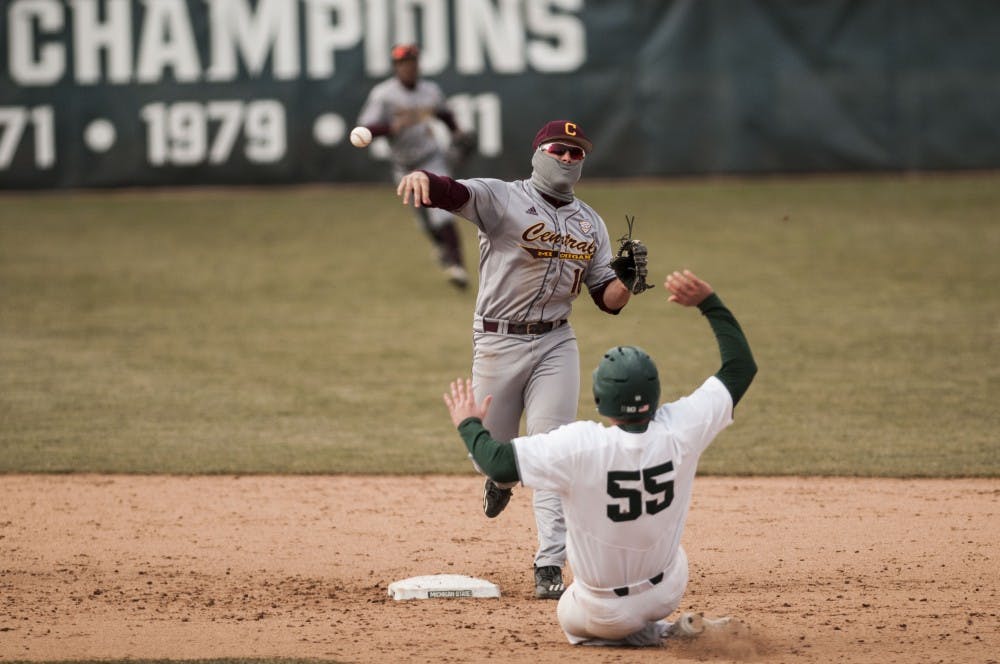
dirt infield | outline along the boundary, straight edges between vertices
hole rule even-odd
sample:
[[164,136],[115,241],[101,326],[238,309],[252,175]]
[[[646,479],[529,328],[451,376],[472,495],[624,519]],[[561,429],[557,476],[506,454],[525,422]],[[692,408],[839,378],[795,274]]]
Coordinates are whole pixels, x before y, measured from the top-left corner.
[[[535,545],[528,490],[516,490],[510,508],[495,521],[482,516],[478,502],[481,482],[475,477],[261,477],[1,476],[0,481],[0,659],[279,657],[327,658],[350,662],[425,661],[630,661],[903,662],[996,663],[1000,655],[1000,480],[699,479],[684,541],[691,563],[691,583],[682,608],[744,617],[753,624],[752,638],[737,644],[668,644],[660,649],[573,648],[567,644],[555,619],[555,603],[531,599],[530,567]],[[397,602],[386,597],[388,583],[409,576],[438,573],[467,574],[498,582],[504,595],[500,600],[445,599]]]

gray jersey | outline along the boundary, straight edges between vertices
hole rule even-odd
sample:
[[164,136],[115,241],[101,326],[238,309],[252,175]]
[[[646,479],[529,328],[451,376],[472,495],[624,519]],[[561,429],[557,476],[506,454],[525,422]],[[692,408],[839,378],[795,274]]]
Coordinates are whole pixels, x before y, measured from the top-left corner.
[[439,86],[432,81],[420,79],[412,90],[406,87],[395,77],[377,84],[371,91],[359,115],[358,125],[391,124],[399,127],[395,134],[388,136],[393,162],[407,171],[412,169],[438,151],[442,149],[433,132],[432,123],[436,121],[436,112],[446,108],[444,96]]
[[590,290],[616,277],[609,265],[612,253],[607,229],[603,220],[593,209],[578,199],[559,208],[553,206],[526,180],[510,182],[494,179],[476,179],[459,180],[470,191],[470,200],[456,212],[479,227],[480,265],[480,284],[476,305],[476,318],[512,321],[553,321],[569,318],[573,301],[585,286]]

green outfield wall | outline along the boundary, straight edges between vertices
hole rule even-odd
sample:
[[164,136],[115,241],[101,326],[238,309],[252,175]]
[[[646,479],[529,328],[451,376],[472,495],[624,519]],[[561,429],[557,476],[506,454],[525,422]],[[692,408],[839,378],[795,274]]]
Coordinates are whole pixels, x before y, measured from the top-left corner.
[[461,173],[512,178],[527,174],[531,136],[543,122],[557,118],[575,119],[596,142],[587,164],[587,176],[611,177],[808,172],[993,169],[1000,165],[1000,2],[992,0],[199,0],[2,0],[0,16],[0,189],[369,181],[387,180],[384,144],[358,151],[345,141],[369,88],[390,74],[389,49],[398,40],[421,43],[423,72],[441,83],[461,123],[478,131],[478,151]]

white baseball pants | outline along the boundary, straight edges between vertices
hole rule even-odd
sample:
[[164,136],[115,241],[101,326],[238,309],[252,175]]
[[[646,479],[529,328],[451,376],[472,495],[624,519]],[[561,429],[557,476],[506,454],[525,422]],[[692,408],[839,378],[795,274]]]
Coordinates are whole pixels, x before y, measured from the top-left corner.
[[660,644],[670,624],[662,620],[677,609],[684,594],[688,580],[688,562],[683,548],[679,548],[670,570],[666,570],[662,581],[650,588],[647,583],[641,592],[633,590],[626,596],[618,596],[610,589],[592,589],[575,580],[559,600],[557,613],[560,624],[571,645],[653,646]]

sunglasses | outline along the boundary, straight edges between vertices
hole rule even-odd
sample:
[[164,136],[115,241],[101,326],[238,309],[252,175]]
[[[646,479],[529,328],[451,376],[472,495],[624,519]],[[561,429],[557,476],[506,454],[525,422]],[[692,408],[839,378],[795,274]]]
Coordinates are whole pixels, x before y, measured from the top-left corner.
[[572,161],[584,160],[586,154],[585,150],[581,147],[554,142],[539,146],[538,151],[544,151],[557,157],[561,157],[568,153]]

